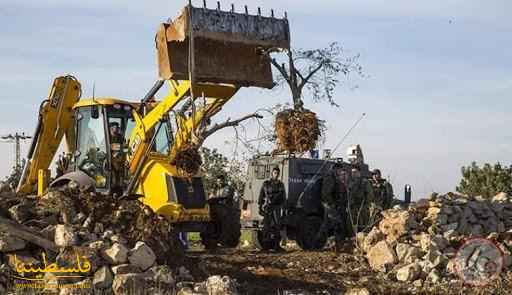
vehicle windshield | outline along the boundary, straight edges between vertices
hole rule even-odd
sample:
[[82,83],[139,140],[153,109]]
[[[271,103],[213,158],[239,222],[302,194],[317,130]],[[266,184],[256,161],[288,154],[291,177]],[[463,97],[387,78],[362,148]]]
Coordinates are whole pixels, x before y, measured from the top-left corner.
[[77,152],[76,163],[79,169],[83,171],[96,180],[96,187],[102,188],[106,186],[106,180],[105,166],[107,154],[105,135],[104,120],[101,110],[102,108],[90,106],[88,107],[84,107],[79,110],[77,116],[78,121],[77,130]]

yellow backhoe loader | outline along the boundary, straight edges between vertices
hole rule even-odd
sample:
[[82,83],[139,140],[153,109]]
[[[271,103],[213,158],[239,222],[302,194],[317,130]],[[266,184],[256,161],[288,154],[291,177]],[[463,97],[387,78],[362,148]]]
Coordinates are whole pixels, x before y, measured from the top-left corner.
[[[237,246],[240,235],[239,217],[220,203],[208,203],[200,172],[190,176],[175,165],[176,156],[183,148],[191,143],[197,129],[213,116],[235,95],[239,88],[251,86],[271,88],[273,84],[270,62],[261,52],[277,48],[286,49],[290,47],[288,20],[258,15],[228,11],[187,6],[174,21],[161,24],[155,37],[160,78],[140,102],[131,102],[114,98],[96,98],[80,100],[81,84],[72,76],[59,77],[55,80],[48,99],[40,107],[38,123],[27,158],[27,163],[17,189],[19,193],[31,193],[44,194],[48,189],[74,181],[83,189],[93,188],[98,191],[139,200],[172,222],[179,231],[201,231],[206,247],[221,244],[228,247]],[[66,140],[68,156],[66,161],[60,161],[58,177],[51,182],[49,167],[64,136]],[[155,101],[155,95],[167,80],[170,92],[159,101]]]

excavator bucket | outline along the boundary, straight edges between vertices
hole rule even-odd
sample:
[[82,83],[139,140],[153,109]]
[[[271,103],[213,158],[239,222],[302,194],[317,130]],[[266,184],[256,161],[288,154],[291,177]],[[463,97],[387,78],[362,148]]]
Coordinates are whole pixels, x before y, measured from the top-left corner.
[[174,21],[161,24],[156,36],[156,43],[158,54],[159,75],[162,79],[189,80],[189,69],[190,35],[193,38],[193,64],[191,68],[195,82],[209,82],[234,84],[240,86],[255,86],[267,88],[273,88],[273,83],[270,60],[261,54],[262,50],[273,48],[288,49],[290,45],[289,25],[286,18],[281,19],[257,15],[249,15],[246,8],[246,13],[235,13],[233,6],[231,11],[223,11],[219,9],[211,9],[186,6]]

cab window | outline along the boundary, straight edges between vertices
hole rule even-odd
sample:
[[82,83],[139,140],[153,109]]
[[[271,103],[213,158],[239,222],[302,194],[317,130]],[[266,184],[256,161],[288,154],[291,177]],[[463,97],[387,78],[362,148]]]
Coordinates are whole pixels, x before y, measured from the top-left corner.
[[162,122],[160,128],[158,128],[158,132],[155,139],[155,144],[153,150],[159,153],[166,155],[170,152],[170,147],[169,149],[170,143],[168,133],[168,131],[167,124],[163,123]]
[[[105,130],[103,113],[99,111],[102,107],[93,106],[81,108],[77,113],[78,120],[77,125],[77,145],[76,164],[78,168],[86,173],[96,181],[96,186],[101,188],[106,186],[106,174],[104,169],[107,159],[107,155],[105,135]],[[94,113],[99,114],[99,116],[92,114]]]

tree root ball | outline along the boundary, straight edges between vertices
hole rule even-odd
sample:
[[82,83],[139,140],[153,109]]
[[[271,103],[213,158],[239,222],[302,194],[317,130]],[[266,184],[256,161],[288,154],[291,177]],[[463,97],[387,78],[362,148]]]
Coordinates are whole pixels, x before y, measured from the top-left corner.
[[191,145],[187,145],[179,151],[177,153],[175,159],[173,163],[177,168],[185,173],[190,176],[196,174],[199,170],[202,164],[202,160],[199,152],[197,148]]
[[287,151],[291,153],[295,152],[302,153],[314,149],[320,137],[321,133],[318,119],[315,113],[306,109],[302,110],[287,109],[278,113],[276,116],[275,125],[275,130],[279,149]]

